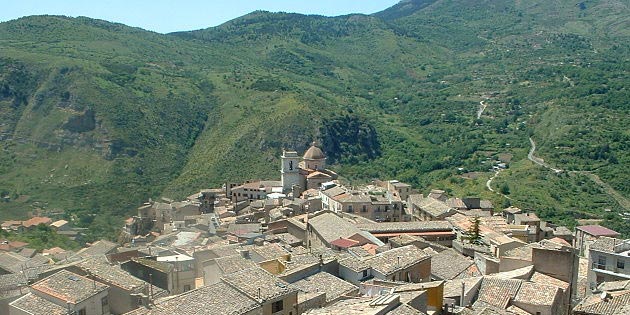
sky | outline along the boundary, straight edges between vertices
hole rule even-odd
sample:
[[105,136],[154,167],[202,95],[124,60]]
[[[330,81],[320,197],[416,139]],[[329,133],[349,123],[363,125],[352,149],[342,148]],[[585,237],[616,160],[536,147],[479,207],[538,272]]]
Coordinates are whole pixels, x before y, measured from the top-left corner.
[[23,16],[49,14],[49,15],[84,16],[120,23],[161,33],[165,33],[200,29],[218,25],[256,10],[263,10],[275,12],[290,12],[334,16],[355,13],[371,14],[388,8],[400,0],[205,0],[92,0],[2,0],[0,12],[0,22],[16,19]]

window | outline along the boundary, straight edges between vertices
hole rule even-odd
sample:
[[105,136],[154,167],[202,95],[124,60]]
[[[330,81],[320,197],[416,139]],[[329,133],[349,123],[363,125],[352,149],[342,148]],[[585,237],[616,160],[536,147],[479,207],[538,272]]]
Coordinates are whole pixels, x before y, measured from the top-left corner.
[[363,204],[361,212],[362,211],[363,212],[367,212],[367,207],[368,206],[364,205]]
[[77,315],[86,315],[86,309],[84,308],[82,309],[80,309],[77,313]]
[[366,278],[368,275],[368,270],[363,270],[363,278]]
[[274,313],[279,312],[283,310],[283,301],[281,300],[272,303],[272,313]]
[[617,268],[620,269],[625,269],[625,261],[623,260],[617,260]]
[[353,213],[353,209],[352,205],[349,205],[347,208],[347,212],[351,213],[352,211]]
[[191,286],[189,285],[184,285],[183,291],[186,292],[191,290]]
[[106,296],[102,298],[101,301],[102,306],[104,307],[108,305],[108,297]]
[[596,268],[599,269],[605,269],[606,265],[606,257],[604,256],[599,256]]

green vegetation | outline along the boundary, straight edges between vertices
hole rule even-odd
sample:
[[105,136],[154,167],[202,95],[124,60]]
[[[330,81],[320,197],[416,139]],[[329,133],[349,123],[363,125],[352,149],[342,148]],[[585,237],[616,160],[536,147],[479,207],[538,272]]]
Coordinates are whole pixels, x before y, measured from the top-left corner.
[[[536,211],[542,218],[573,226],[578,218],[598,218],[630,238],[629,222],[620,215],[628,211],[588,176],[571,171],[591,171],[625,197],[630,193],[625,165],[630,165],[628,87],[630,21],[628,5],[616,0],[585,1],[582,7],[570,1],[435,1],[408,0],[373,16],[353,15],[332,18],[281,13],[255,12],[212,29],[163,35],[98,20],[52,16],[29,17],[0,24],[0,198],[0,219],[62,211],[75,225],[91,228],[88,240],[104,236],[114,237],[121,220],[149,197],[181,198],[199,189],[251,178],[276,178],[281,148],[306,149],[312,140],[321,140],[336,172],[351,180],[366,181],[375,178],[395,178],[425,190],[438,187],[458,196],[475,195],[492,200],[496,207],[511,205]],[[526,160],[530,136],[537,140],[537,156],[566,172],[557,175]],[[492,188],[509,196],[509,200],[484,188],[495,160],[507,158],[509,167],[492,182]],[[477,118],[480,100],[488,106]]]
[[43,224],[22,233],[8,232],[0,229],[0,237],[13,241],[20,241],[30,243],[27,247],[39,250],[48,249],[54,247],[59,247],[68,250],[75,250],[80,248],[79,244],[64,236],[59,235],[51,228]]

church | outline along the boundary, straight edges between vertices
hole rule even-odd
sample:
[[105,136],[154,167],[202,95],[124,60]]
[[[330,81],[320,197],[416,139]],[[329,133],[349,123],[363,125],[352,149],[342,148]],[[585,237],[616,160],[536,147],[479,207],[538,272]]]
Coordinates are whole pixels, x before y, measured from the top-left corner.
[[313,142],[310,148],[302,156],[301,161],[296,151],[283,150],[281,158],[281,179],[282,189],[284,193],[293,192],[293,196],[298,197],[304,190],[314,189],[318,189],[322,183],[328,182],[337,178],[337,174],[330,170],[326,169],[326,157],[323,151]]

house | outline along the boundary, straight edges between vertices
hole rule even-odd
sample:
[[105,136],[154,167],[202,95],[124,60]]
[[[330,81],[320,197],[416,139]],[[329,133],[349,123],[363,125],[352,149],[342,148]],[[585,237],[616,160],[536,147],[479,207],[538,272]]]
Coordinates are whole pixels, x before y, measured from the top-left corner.
[[630,280],[630,239],[624,240],[602,236],[591,244],[588,253],[589,273],[588,271],[587,280],[592,289],[603,282],[622,280]]
[[95,315],[110,314],[109,291],[109,286],[99,282],[65,270],[62,270],[37,282],[30,286],[30,293],[14,301],[9,304],[9,315],[43,314],[42,311],[47,310],[47,314],[65,314],[72,312],[82,315]]
[[290,315],[297,314],[298,290],[290,287],[288,283],[279,279],[270,273],[257,267],[244,270],[224,276],[221,280],[235,289],[243,293],[251,299],[257,301],[262,307],[262,315]]
[[23,228],[22,221],[8,220],[9,221],[4,221],[0,226],[2,230],[9,231],[14,231],[21,232]]
[[601,294],[588,296],[579,303],[573,310],[573,315],[625,315],[630,314],[630,290],[625,290],[623,291],[608,293],[605,292]]
[[574,247],[579,250],[579,256],[585,256],[588,254],[588,250],[589,246],[599,238],[603,236],[615,238],[619,237],[621,235],[619,233],[613,230],[604,227],[599,225],[587,225],[583,226],[576,226],[575,231]]
[[503,209],[502,214],[508,224],[514,224],[516,214],[522,214],[523,212],[520,208],[514,207],[510,207]]
[[70,228],[69,222],[65,220],[58,220],[50,224],[50,227],[57,231],[62,231],[69,230]]
[[536,242],[542,240],[541,233],[541,221],[535,213],[531,213],[527,212],[528,213],[520,213],[514,215],[514,225],[524,225],[528,227],[528,242]]
[[152,301],[166,294],[165,290],[161,289],[133,276],[119,267],[108,264],[105,259],[91,258],[76,264],[72,270],[79,274],[109,286],[109,305],[110,311],[114,314],[122,314],[133,310],[144,305],[148,305]]
[[488,305],[496,307],[500,309],[506,309],[509,305],[510,301],[514,299],[519,289],[522,282],[521,280],[509,279],[499,279],[486,276],[482,281],[476,301],[474,303],[475,307]]
[[453,249],[448,249],[431,256],[431,278],[434,280],[450,280],[458,278],[467,278],[481,275],[473,260],[459,253]]
[[220,282],[221,277],[246,269],[257,267],[256,263],[243,257],[243,254],[236,254],[236,255],[221,257],[208,260],[203,262],[203,269],[204,285],[210,285]]
[[379,246],[384,245],[382,242],[369,233],[360,230],[355,225],[331,212],[323,211],[308,219],[307,224],[307,247],[333,247],[332,242],[338,239],[343,238],[347,239],[354,238],[360,242],[359,246],[362,245],[369,241]]
[[195,267],[194,258],[186,255],[179,254],[170,256],[133,258],[131,260],[121,264],[121,268],[136,277],[167,291],[171,294],[177,294],[185,292],[195,288]]
[[353,257],[339,261],[339,274],[343,279],[357,285],[362,280],[370,276],[374,277],[375,279],[406,282],[424,282],[430,280],[431,268],[431,257],[421,250],[413,245],[407,245],[407,246],[396,248],[368,257],[360,259]]
[[401,307],[406,308],[405,304],[402,304],[400,300],[400,295],[394,294],[385,295],[376,297],[360,297],[349,299],[339,301],[331,305],[322,308],[312,309],[305,312],[304,315],[323,315],[346,314],[366,314],[373,315],[396,314],[406,314],[404,313],[399,313],[405,310],[396,310]]
[[516,295],[512,301],[512,305],[524,310],[530,314],[551,315],[561,314],[562,300],[560,289],[554,286],[553,286],[530,282],[522,282]]
[[433,192],[426,197],[420,194],[413,194],[408,196],[408,207],[410,207],[415,218],[421,221],[429,221],[442,220],[451,215],[456,213],[456,210],[446,204],[446,200],[443,194],[432,191]]
[[34,217],[22,222],[22,226],[26,229],[31,229],[36,227],[40,224],[49,225],[52,223],[52,219],[51,219],[47,217]]
[[149,308],[143,307],[125,314],[126,315],[171,315],[180,314],[213,315],[219,314],[230,315],[263,315],[263,310],[261,305],[253,298],[224,282],[217,283],[186,292],[173,298],[157,302],[153,307]]
[[79,259],[110,254],[114,252],[119,246],[118,244],[105,240],[100,240],[91,244],[87,247],[80,250],[74,255],[73,254],[72,259]]
[[[331,304],[337,301],[359,295],[359,291],[358,287],[337,277],[325,272],[320,272],[290,284],[289,287],[299,290],[298,297],[298,314],[302,313],[306,310]],[[320,301],[316,300],[323,294]]]
[[320,191],[320,195],[323,209],[338,213],[346,213],[355,215],[379,222],[397,222],[405,220],[403,205],[402,200],[399,196],[384,188],[369,185],[358,189],[349,189],[339,186],[335,186],[328,189],[324,189]]
[[423,237],[424,240],[447,246],[451,245],[453,239],[455,239],[456,235],[450,223],[445,221],[415,221],[413,222],[390,222],[357,224],[356,227],[362,230],[368,232],[383,241],[386,241],[391,238],[403,235]]
[[470,278],[466,278],[456,279],[445,282],[444,287],[443,295],[444,299],[444,304],[464,306],[472,305],[475,298],[480,287],[483,277],[472,277]]
[[23,274],[20,273],[16,274],[12,274],[0,275],[0,314],[9,314],[9,303],[18,298],[28,293],[29,292],[28,283],[28,278]]

